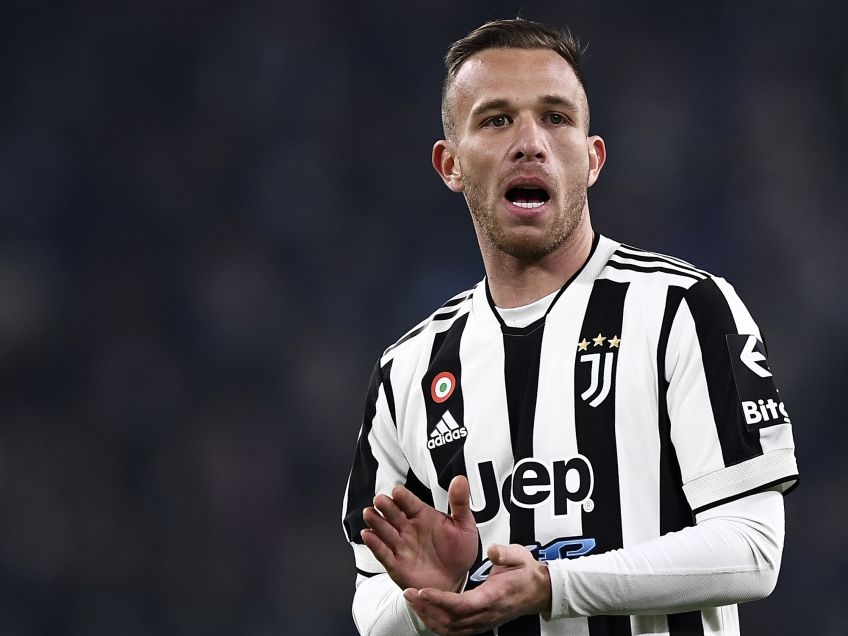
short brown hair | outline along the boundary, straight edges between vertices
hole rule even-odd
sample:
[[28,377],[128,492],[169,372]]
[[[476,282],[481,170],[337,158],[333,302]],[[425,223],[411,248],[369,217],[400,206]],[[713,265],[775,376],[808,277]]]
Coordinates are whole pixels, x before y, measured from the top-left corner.
[[475,54],[487,49],[498,48],[539,49],[550,49],[565,59],[574,72],[585,93],[586,87],[581,65],[586,50],[574,35],[568,29],[556,30],[536,22],[522,18],[496,20],[485,23],[451,45],[444,58],[445,72],[442,89],[442,121],[445,135],[448,139],[455,133],[454,124],[448,112],[448,92],[454,81],[461,66]]

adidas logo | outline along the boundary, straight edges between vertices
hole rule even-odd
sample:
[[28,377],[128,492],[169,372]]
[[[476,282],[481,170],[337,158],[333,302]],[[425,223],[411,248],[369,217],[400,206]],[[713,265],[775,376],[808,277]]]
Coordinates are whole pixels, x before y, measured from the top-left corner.
[[449,411],[446,411],[433,430],[430,434],[427,447],[432,450],[436,448],[460,439],[467,437],[467,431],[465,427],[458,424]]

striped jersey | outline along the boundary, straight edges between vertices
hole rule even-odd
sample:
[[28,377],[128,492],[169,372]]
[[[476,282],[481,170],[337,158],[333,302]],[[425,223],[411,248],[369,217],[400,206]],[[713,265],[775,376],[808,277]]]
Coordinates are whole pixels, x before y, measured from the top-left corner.
[[[374,496],[402,483],[439,510],[447,511],[447,488],[454,475],[467,475],[479,534],[478,558],[469,572],[468,587],[481,584],[488,574],[487,547],[494,543],[527,545],[540,560],[574,558],[638,544],[694,524],[695,513],[768,488],[786,492],[798,482],[790,418],[775,385],[760,331],[731,285],[678,259],[629,247],[599,236],[584,267],[555,295],[544,316],[525,327],[507,327],[495,307],[485,281],[456,296],[384,352],[371,377],[363,421],[344,502],[343,525],[354,552],[358,577],[372,576],[385,570],[361,541],[362,509],[371,505]],[[739,633],[735,606],[656,617],[600,616],[542,621],[539,616],[525,616],[499,627],[498,636],[545,634],[604,636],[650,634],[686,635]]]

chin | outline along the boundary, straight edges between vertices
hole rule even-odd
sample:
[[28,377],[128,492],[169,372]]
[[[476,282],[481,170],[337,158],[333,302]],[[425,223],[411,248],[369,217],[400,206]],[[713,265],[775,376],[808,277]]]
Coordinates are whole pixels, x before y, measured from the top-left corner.
[[527,261],[538,260],[547,256],[557,249],[564,240],[553,240],[550,235],[539,236],[538,232],[533,232],[534,235],[522,235],[518,232],[514,235],[503,235],[496,237],[490,237],[489,242],[497,250],[517,259]]

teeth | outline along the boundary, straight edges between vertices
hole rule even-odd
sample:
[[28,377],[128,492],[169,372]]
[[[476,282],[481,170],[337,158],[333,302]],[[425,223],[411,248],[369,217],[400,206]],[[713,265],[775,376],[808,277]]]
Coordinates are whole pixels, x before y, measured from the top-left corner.
[[537,201],[532,202],[528,201],[517,201],[512,204],[518,207],[526,209],[533,209],[542,206],[545,202]]

